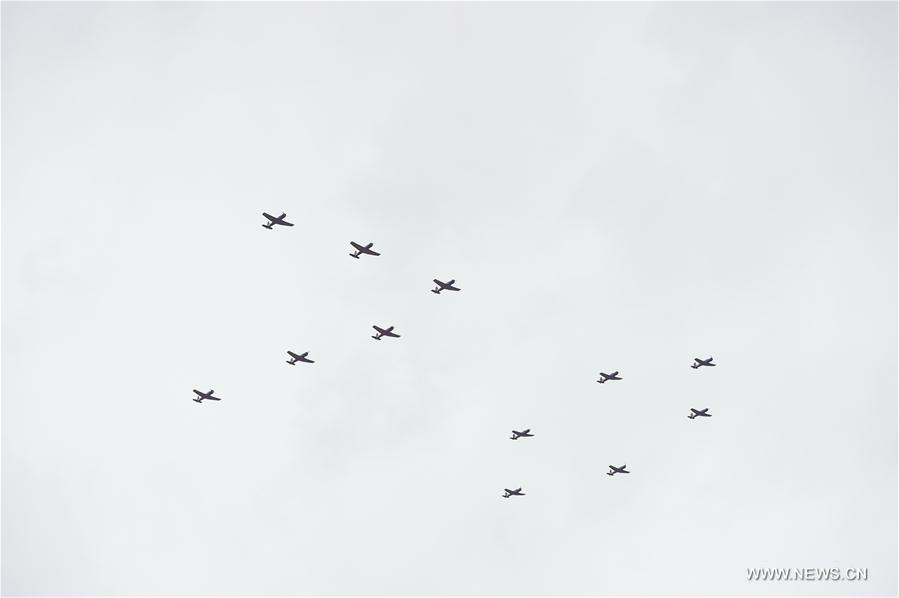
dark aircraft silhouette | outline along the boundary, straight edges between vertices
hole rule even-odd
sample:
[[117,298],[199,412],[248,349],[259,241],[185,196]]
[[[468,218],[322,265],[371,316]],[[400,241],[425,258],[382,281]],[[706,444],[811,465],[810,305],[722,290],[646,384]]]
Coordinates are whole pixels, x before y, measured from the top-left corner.
[[200,391],[193,388],[193,392],[198,396],[192,399],[194,401],[200,403],[204,400],[211,400],[218,401],[222,399],[212,396],[215,390],[211,390],[206,393]]
[[522,492],[522,488],[521,487],[515,490],[504,489],[504,493],[503,498],[508,498],[512,496],[522,496],[526,495]]
[[619,372],[615,371],[610,374],[600,372],[601,379],[596,381],[599,383],[604,383],[609,380],[619,380],[623,379],[618,376]]
[[690,419],[694,419],[697,417],[711,417],[712,415],[708,413],[709,407],[701,410],[697,410],[691,407],[691,414],[687,416]]
[[437,279],[433,279],[433,282],[438,286],[430,291],[433,293],[438,294],[443,290],[456,291],[462,290],[454,286],[455,280],[453,279],[446,283],[442,282]]
[[401,336],[393,332],[394,326],[391,326],[386,329],[381,328],[376,325],[372,327],[377,331],[377,335],[371,337],[376,340],[380,340],[384,336],[398,338]]
[[376,256],[380,256],[381,254],[372,250],[373,243],[371,242],[364,246],[361,245],[354,242],[349,243],[357,250],[354,253],[348,254],[352,257],[359,259],[360,254],[366,254]]
[[616,467],[609,464],[610,470],[606,475],[612,476],[618,473],[631,473],[626,470],[626,465],[622,465],[621,467]]
[[289,350],[286,352],[290,355],[291,359],[285,363],[295,365],[298,360],[305,363],[315,363],[314,361],[307,358],[308,351],[298,355]]
[[530,433],[530,429],[525,429],[524,431],[520,432],[513,430],[512,432],[513,436],[509,439],[516,440],[521,437],[533,437],[534,435]]
[[270,230],[273,228],[273,225],[294,226],[293,224],[286,221],[286,213],[282,213],[279,217],[274,217],[267,213],[263,212],[262,215],[270,221],[262,225],[264,227]]
[[715,367],[717,364],[711,363],[713,359],[712,357],[707,358],[709,359],[703,360],[699,358],[694,358],[695,363],[690,366],[691,368],[696,369],[700,367],[705,366]]

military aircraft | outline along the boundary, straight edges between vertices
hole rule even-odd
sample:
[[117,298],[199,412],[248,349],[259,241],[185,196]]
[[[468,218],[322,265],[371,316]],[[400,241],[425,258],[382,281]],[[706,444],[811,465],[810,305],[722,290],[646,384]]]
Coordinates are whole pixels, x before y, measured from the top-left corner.
[[443,290],[456,291],[462,290],[454,286],[455,280],[453,279],[446,283],[442,282],[437,279],[433,279],[433,282],[438,286],[430,291],[433,293],[438,294]]
[[391,326],[385,329],[379,327],[375,325],[373,328],[377,331],[377,335],[371,337],[376,340],[380,340],[384,336],[398,338],[401,336],[393,332],[394,326]]
[[606,475],[612,476],[618,473],[631,473],[626,470],[626,465],[622,465],[621,467],[616,467],[609,464],[610,470]]
[[270,230],[273,228],[273,225],[294,226],[293,224],[286,221],[286,213],[282,213],[279,217],[274,217],[267,213],[263,212],[262,215],[270,221],[262,225],[264,227]]
[[610,374],[600,372],[601,379],[596,381],[599,383],[604,383],[609,380],[619,380],[623,379],[618,376],[619,372],[615,371]]
[[315,363],[314,361],[307,358],[308,351],[299,355],[289,350],[286,352],[290,355],[291,359],[285,362],[294,366],[298,360],[305,363]]
[[373,243],[371,242],[364,246],[361,245],[354,242],[349,243],[357,250],[354,253],[348,254],[352,257],[359,259],[360,254],[366,254],[376,256],[380,256],[381,254],[372,250]]
[[715,367],[717,364],[711,363],[713,359],[712,357],[707,358],[709,359],[703,360],[699,358],[694,358],[695,363],[690,366],[691,368],[696,369],[700,367],[705,366]]
[[527,429],[521,432],[513,430],[512,432],[513,436],[509,439],[516,440],[521,437],[533,437],[534,435],[530,433],[530,429]]
[[708,413],[709,407],[701,410],[697,410],[691,407],[691,414],[687,416],[690,419],[694,419],[697,417],[711,417],[712,415]]
[[521,487],[515,490],[504,489],[504,493],[503,498],[508,498],[512,496],[522,496],[526,495],[522,492],[522,488]]
[[212,396],[215,390],[211,390],[205,393],[195,389],[192,390],[198,397],[191,399],[194,401],[200,403],[204,400],[211,400],[218,401],[222,399]]

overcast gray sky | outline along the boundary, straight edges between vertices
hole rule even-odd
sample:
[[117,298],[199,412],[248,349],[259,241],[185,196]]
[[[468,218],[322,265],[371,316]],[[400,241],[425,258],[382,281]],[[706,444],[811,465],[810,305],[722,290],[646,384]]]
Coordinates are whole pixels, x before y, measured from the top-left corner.
[[[447,4],[2,3],[2,590],[6,595],[479,594],[883,595],[897,593],[897,3]],[[748,582],[745,568],[758,567],[868,567],[868,582]],[[287,212],[295,227],[263,230],[261,212]],[[349,259],[350,241],[374,242],[382,257]],[[371,341],[371,324],[395,325],[402,339]],[[458,280],[462,293],[428,293],[434,278]],[[287,366],[285,350],[310,351],[315,365]],[[192,388],[215,389],[222,402],[191,403]],[[598,386],[598,372],[618,369],[625,380]],[[720,366],[691,370],[692,358],[713,355]],[[509,431],[530,427],[537,437],[511,443]],[[629,465],[629,476],[604,476],[609,463]],[[712,419],[687,420],[690,407],[710,408]],[[520,486],[528,496],[503,501],[502,488]]]

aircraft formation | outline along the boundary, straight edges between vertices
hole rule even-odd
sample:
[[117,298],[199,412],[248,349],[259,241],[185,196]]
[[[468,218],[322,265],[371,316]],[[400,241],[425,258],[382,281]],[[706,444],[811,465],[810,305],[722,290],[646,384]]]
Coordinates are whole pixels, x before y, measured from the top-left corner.
[[[276,226],[292,227],[295,225],[286,220],[287,214],[282,212],[280,216],[275,217],[263,211],[262,216],[267,220],[262,226],[270,231]],[[354,250],[349,256],[359,260],[362,255],[380,256],[381,254],[373,250],[373,241],[363,245],[353,241],[349,241]],[[461,291],[454,278],[445,283],[436,278],[432,280],[436,286],[431,292],[438,295],[443,291]],[[383,338],[402,338],[394,331],[395,325],[384,328],[377,325],[371,326],[377,333],[370,337],[379,341]],[[295,365],[299,362],[309,364],[315,364],[314,360],[308,358],[309,350],[299,354],[287,349],[290,359],[285,362],[291,365]],[[214,390],[203,392],[193,388],[195,396],[192,400],[200,404],[203,400],[221,401],[220,397],[214,397]],[[616,370],[610,373],[600,372],[597,382],[601,384],[611,381],[621,381],[620,372]],[[694,369],[717,366],[713,361],[713,357],[703,359],[696,357],[690,367]],[[691,408],[687,419],[705,418],[712,417],[708,407],[701,409]],[[531,438],[535,436],[529,428],[521,431],[512,430],[511,440],[518,440],[522,438]],[[609,470],[605,475],[612,476],[619,474],[630,474],[625,465],[617,466],[609,464]],[[507,498],[526,495],[520,487],[514,490],[505,488],[502,497]]]

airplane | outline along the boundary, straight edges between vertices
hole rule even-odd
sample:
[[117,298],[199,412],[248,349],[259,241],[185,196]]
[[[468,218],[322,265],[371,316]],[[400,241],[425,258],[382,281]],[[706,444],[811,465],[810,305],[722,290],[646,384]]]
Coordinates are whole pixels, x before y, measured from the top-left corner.
[[610,470],[606,475],[612,476],[618,473],[631,473],[626,470],[626,465],[622,465],[621,467],[616,467],[609,464]]
[[522,488],[521,487],[515,490],[504,489],[504,493],[503,498],[508,498],[512,496],[522,496],[526,495],[522,492]]
[[462,290],[454,286],[455,280],[453,279],[446,283],[442,282],[437,279],[433,279],[433,282],[438,286],[430,291],[433,293],[438,294],[443,290],[456,291]]
[[215,390],[211,390],[206,393],[194,389],[193,392],[198,396],[192,400],[196,402],[200,403],[204,400],[211,400],[218,401],[222,399],[212,396]]
[[615,371],[610,374],[600,372],[601,379],[596,381],[599,383],[604,383],[609,380],[619,380],[623,379],[618,376],[619,372]]
[[391,326],[386,329],[381,328],[377,326],[372,327],[377,331],[377,335],[371,337],[376,340],[380,340],[383,336],[399,338],[401,336],[393,332],[394,326]]
[[279,217],[274,217],[267,213],[263,212],[262,215],[270,221],[262,225],[264,227],[270,230],[273,228],[273,225],[294,226],[293,224],[286,221],[286,213],[282,213]]
[[307,358],[308,351],[298,355],[289,350],[286,352],[290,355],[291,359],[285,363],[295,365],[298,360],[305,363],[315,363],[314,361]]
[[697,410],[691,407],[691,414],[687,416],[690,419],[694,419],[697,417],[711,417],[712,415],[708,413],[709,407],[701,410]]
[[709,359],[703,360],[699,358],[694,358],[695,363],[690,366],[691,368],[696,369],[702,366],[709,366],[714,367],[718,364],[711,363],[713,359],[712,357],[707,358]]
[[525,429],[524,431],[520,432],[513,430],[513,436],[509,439],[516,440],[521,437],[533,437],[534,435],[530,433],[530,429]]
[[364,246],[361,245],[354,242],[349,243],[357,250],[354,253],[348,254],[352,257],[359,259],[360,254],[366,254],[376,256],[380,256],[381,254],[372,250],[373,243],[371,242]]

